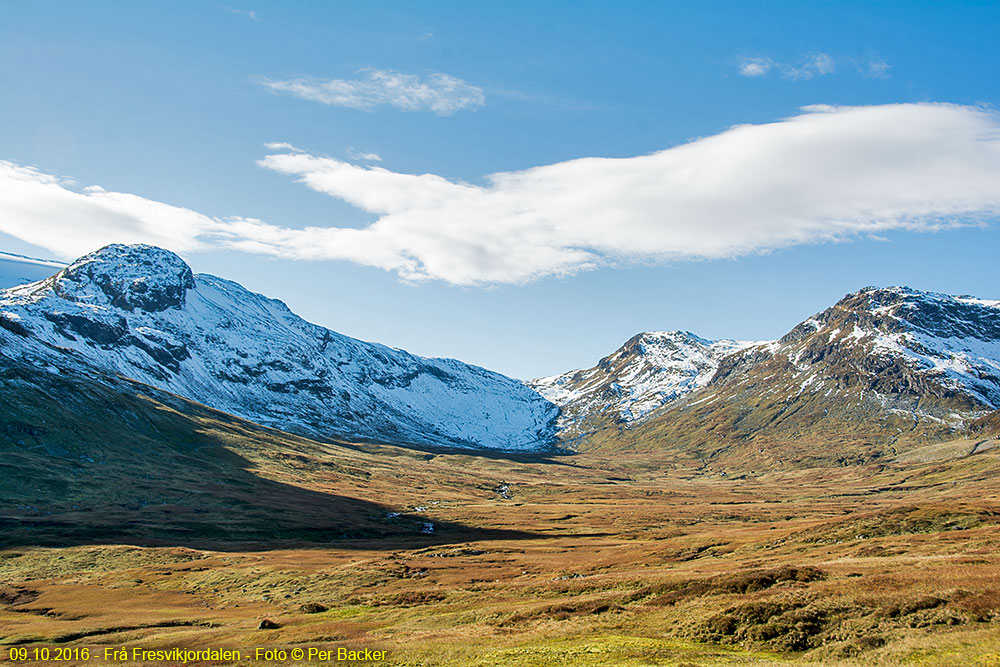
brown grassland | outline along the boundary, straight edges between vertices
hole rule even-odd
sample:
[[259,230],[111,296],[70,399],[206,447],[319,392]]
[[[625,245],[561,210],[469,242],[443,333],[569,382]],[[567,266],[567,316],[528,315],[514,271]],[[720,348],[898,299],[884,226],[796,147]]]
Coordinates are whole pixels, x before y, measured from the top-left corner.
[[[150,391],[90,389],[72,414],[99,414],[105,431],[51,418],[59,409],[45,399],[82,389],[69,380],[59,386],[17,386],[17,368],[6,368],[0,566],[0,660],[19,647],[87,646],[100,656],[104,647],[183,648],[301,648],[313,646],[384,649],[390,665],[839,665],[1000,665],[1000,447],[992,448],[994,436],[911,450],[902,458],[877,464],[773,471],[730,471],[674,452],[560,454],[546,457],[415,450],[380,444],[322,443],[273,431]],[[42,443],[62,443],[56,456]],[[265,618],[278,627],[259,630]]]

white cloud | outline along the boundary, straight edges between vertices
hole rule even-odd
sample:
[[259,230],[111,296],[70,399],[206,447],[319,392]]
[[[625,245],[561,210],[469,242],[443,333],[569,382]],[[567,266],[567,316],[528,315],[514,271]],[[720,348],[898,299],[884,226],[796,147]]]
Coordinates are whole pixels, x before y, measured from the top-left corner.
[[46,249],[63,258],[70,259],[108,243],[117,242],[147,242],[180,251],[197,249],[205,245],[201,238],[218,227],[221,222],[191,210],[154,201],[130,194],[109,192],[98,186],[88,186],[81,193],[71,189],[73,183],[31,168],[0,160],[0,231]]
[[357,79],[312,79],[276,80],[265,79],[260,83],[272,93],[286,93],[304,99],[330,105],[369,111],[381,106],[389,106],[402,111],[430,111],[440,115],[449,115],[459,110],[479,108],[485,104],[485,95],[482,89],[450,75],[438,73],[431,74],[422,79],[417,75],[373,69],[364,69],[359,72],[362,76]]
[[757,57],[751,58],[741,57],[739,60],[739,70],[742,75],[748,77],[758,77],[765,76],[774,67],[775,63],[771,59]]
[[652,154],[624,159],[587,158],[490,176],[485,187],[429,175],[399,174],[380,167],[363,167],[302,152],[269,154],[260,164],[378,216],[368,228],[344,231],[343,240],[324,230],[329,247],[317,242],[313,254],[328,253],[394,271],[409,280],[439,279],[458,284],[529,281],[546,275],[565,275],[603,264],[635,260],[667,261],[728,258],[796,244],[845,239],[894,229],[929,230],[975,222],[1000,210],[1000,123],[993,112],[955,105],[907,104],[864,107],[810,107],[798,116],[770,124],[738,126],[720,134]]
[[797,66],[792,66],[786,65],[781,68],[783,76],[794,80],[809,79],[819,76],[823,76],[831,74],[835,71],[835,64],[833,58],[827,54],[823,53],[818,53],[808,58],[802,63]]
[[651,154],[629,158],[586,158],[489,176],[484,186],[428,175],[401,174],[376,166],[361,166],[281,146],[259,164],[374,214],[376,221],[364,228],[316,227],[292,230],[254,219],[219,219],[133,195],[92,189],[77,192],[70,184],[33,169],[0,162],[0,230],[70,258],[112,241],[144,241],[183,251],[222,246],[268,255],[313,260],[346,260],[395,272],[407,280],[441,280],[456,284],[519,283],[621,262],[732,258],[792,245],[877,236],[891,230],[929,231],[985,222],[1000,211],[1000,119],[990,110],[943,104],[904,104],[863,107],[812,106],[794,117],[767,124],[737,126],[719,134]]
[[[807,80],[817,77],[833,74],[836,70],[836,60],[828,54],[820,52],[793,62],[781,62],[765,57],[738,57],[737,62],[739,72],[742,76],[754,78],[764,77],[775,72],[788,79],[795,80]],[[880,66],[879,76],[868,73],[868,69],[862,72],[861,67],[857,68],[866,76],[874,76],[878,78],[883,78],[889,66],[884,63],[878,63],[871,61],[869,67],[873,73]]]

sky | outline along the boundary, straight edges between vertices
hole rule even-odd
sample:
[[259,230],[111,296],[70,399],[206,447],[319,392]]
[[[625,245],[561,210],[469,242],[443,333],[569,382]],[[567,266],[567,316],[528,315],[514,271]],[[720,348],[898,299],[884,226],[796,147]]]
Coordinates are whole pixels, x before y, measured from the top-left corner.
[[196,271],[220,275],[284,302],[304,318],[343,333],[425,355],[454,357],[523,379],[591,366],[639,331],[683,329],[707,338],[774,339],[846,294],[869,285],[906,285],[925,290],[1000,298],[1000,86],[1000,2],[350,2],[66,2],[6,0],[0,14],[0,251],[66,261],[111,242],[148,242],[179,252]]

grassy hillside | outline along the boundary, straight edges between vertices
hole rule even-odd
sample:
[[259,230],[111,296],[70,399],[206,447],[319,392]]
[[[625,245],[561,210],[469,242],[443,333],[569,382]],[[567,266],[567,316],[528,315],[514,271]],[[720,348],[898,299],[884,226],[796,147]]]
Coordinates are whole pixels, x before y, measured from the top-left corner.
[[[313,442],[260,427],[130,382],[46,373],[6,360],[2,374],[3,546],[0,550],[0,661],[15,647],[55,646],[172,648],[251,647],[385,649],[391,665],[549,665],[992,664],[1000,654],[1000,450],[990,423],[972,440],[920,447],[873,464],[746,473],[717,459],[710,467],[670,450],[608,456],[592,453],[547,458],[404,449],[383,444]],[[277,628],[258,629],[265,618]]]

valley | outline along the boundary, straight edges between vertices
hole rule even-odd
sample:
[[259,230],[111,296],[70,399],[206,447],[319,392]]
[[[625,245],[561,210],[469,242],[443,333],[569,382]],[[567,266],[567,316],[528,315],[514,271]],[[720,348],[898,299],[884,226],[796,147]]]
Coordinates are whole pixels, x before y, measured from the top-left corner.
[[276,302],[217,277],[193,274],[178,256],[150,246],[109,246],[71,264],[57,275],[0,292],[0,660],[54,647],[81,649],[67,664],[153,664],[114,655],[114,648],[241,650],[241,655],[212,664],[295,664],[298,659],[256,655],[253,650],[385,651],[375,662],[388,665],[904,665],[1000,664],[1000,441],[997,302],[893,288],[860,290],[772,342],[707,341],[687,332],[640,333],[592,368],[525,383],[454,360],[423,358],[310,325]]
[[1,2],[0,182],[0,667],[1000,667],[1000,48],[1000,0],[981,2],[293,2]]
[[[386,650],[388,665],[707,664],[990,664],[1000,652],[1000,488],[1000,442],[990,424],[974,439],[927,446],[878,464],[758,472],[737,471],[676,452],[642,454],[474,452],[356,442],[320,442],[274,431],[135,383],[93,387],[91,378],[63,376],[44,388],[48,396],[86,396],[86,411],[118,435],[80,435],[79,424],[43,434],[51,449],[66,443],[64,453],[4,446],[4,478],[19,477],[24,487],[5,486],[0,574],[0,643],[5,654],[11,647],[76,646],[103,656],[103,647],[184,648],[312,647]],[[7,361],[3,384],[26,443],[32,438],[28,425],[61,416],[63,400],[46,406],[34,394],[9,391],[31,371]],[[11,493],[33,504],[14,508]],[[257,629],[265,618],[278,627]]]

